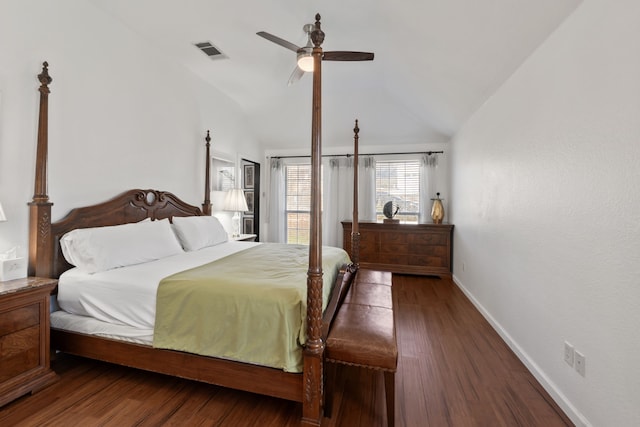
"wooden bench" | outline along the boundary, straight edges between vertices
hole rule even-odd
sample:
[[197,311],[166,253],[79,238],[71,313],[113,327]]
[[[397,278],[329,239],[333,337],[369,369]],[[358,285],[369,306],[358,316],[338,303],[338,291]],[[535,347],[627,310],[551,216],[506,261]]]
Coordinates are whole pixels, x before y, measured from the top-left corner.
[[326,389],[325,416],[331,417],[334,384],[336,379],[336,363],[362,367],[383,372],[386,402],[387,420],[389,427],[394,426],[395,376],[398,358],[392,296],[391,273],[364,269],[358,269],[352,284],[344,293],[344,298],[328,331],[325,350],[326,370]]

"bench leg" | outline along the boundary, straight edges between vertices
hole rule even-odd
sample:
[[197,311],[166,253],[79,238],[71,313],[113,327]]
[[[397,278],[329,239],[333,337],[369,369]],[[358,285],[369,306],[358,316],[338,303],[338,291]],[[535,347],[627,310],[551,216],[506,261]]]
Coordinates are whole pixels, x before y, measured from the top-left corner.
[[388,427],[393,427],[395,419],[395,372],[385,371],[384,372],[385,391],[386,401],[387,423]]
[[332,414],[333,404],[334,398],[335,382],[337,381],[337,377],[336,373],[337,369],[337,364],[328,362],[325,362],[325,391],[324,395],[325,399],[324,406],[324,416],[330,418],[331,418]]

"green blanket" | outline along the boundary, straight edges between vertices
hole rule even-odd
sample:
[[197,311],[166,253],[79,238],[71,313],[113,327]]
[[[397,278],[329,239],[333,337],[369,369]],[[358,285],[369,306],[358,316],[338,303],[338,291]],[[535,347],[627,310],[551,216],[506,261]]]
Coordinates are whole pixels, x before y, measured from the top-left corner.
[[[302,372],[302,346],[306,338],[306,327],[308,246],[269,243],[252,247],[199,267],[178,273],[163,279],[158,286],[154,342],[154,347],[183,351],[283,369],[288,372]],[[349,262],[348,254],[340,248],[323,247],[323,311],[326,306],[340,266]]]

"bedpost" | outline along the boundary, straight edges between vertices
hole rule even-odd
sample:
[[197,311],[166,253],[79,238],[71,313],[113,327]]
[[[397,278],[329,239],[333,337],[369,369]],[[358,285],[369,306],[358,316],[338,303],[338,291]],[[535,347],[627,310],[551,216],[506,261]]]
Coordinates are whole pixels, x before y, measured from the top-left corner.
[[359,134],[358,119],[355,120],[354,135],[354,163],[353,204],[352,232],[351,235],[351,251],[352,261],[356,268],[359,268],[359,255],[360,241],[358,203],[358,173],[359,159],[358,148]]
[[40,97],[35,175],[34,192],[33,199],[29,204],[30,208],[29,229],[29,251],[28,276],[52,277],[52,259],[53,243],[51,239],[51,207],[53,203],[49,202],[47,190],[48,124],[48,95],[50,91],[48,87],[52,80],[48,73],[48,64],[45,60],[41,74],[37,76],[41,84],[39,88]]
[[205,177],[204,202],[202,205],[202,210],[205,215],[212,215],[212,208],[210,200],[210,167],[211,163],[210,152],[210,143],[211,139],[209,130],[208,130],[205,138],[206,144],[206,154],[205,173]]
[[310,35],[314,44],[313,53],[314,64],[313,81],[311,161],[312,170],[311,177],[311,214],[309,256],[309,266],[307,278],[307,339],[304,351],[303,386],[303,405],[302,424],[310,426],[320,426],[323,413],[323,369],[324,343],[322,339],[322,261],[321,192],[321,81],[322,44],[324,37],[320,24],[320,15],[316,14],[315,28]]

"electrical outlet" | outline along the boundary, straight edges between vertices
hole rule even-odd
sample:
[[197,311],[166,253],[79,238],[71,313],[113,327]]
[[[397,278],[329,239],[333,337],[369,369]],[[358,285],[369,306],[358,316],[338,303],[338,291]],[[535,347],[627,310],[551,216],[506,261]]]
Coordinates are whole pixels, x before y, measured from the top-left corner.
[[465,271],[465,262],[462,262],[462,271]]
[[578,373],[584,377],[586,374],[586,359],[584,355],[578,351],[575,351],[575,368]]
[[564,361],[570,366],[574,366],[574,357],[575,353],[573,345],[572,345],[566,341],[564,343]]

